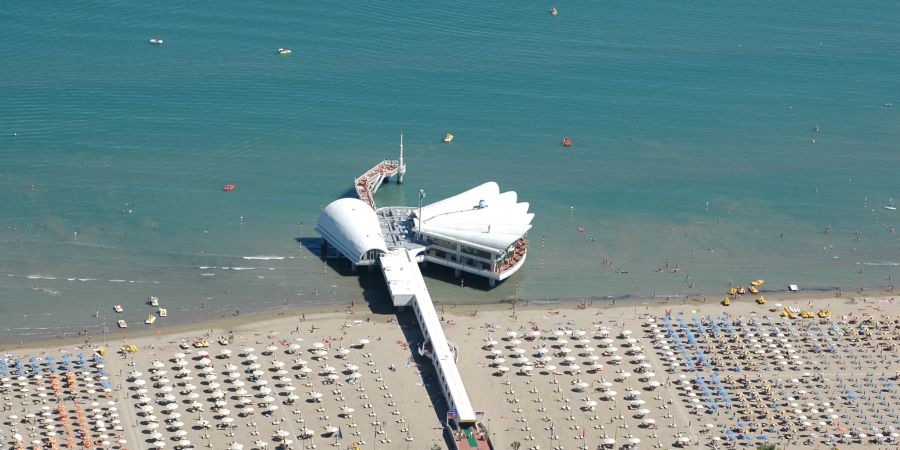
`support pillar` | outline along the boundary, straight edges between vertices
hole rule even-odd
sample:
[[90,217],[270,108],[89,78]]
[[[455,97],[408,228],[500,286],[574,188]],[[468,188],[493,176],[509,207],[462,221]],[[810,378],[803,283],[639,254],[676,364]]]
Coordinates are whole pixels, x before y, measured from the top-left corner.
[[490,278],[489,281],[489,286],[490,288],[494,288],[496,285],[496,279]]
[[460,269],[454,269],[454,276],[455,278],[459,278],[461,276],[461,272]]
[[357,274],[358,266],[356,263],[352,262],[351,262],[351,272],[355,274],[356,272]]

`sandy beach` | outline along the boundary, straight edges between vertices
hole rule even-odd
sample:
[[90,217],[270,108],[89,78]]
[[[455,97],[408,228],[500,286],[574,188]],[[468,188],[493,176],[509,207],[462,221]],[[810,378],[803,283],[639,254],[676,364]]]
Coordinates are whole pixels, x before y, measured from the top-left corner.
[[[495,449],[507,449],[517,441],[523,449],[730,447],[752,448],[761,443],[774,443],[783,448],[897,448],[899,358],[896,350],[900,309],[892,297],[822,298],[785,294],[760,306],[747,297],[730,305],[681,302],[576,305],[502,304],[460,307],[438,306],[448,338],[459,347],[459,367],[472,402],[490,431]],[[236,318],[142,335],[107,335],[106,356],[95,354],[102,343],[44,342],[6,349],[2,389],[5,403],[0,430],[7,448],[71,448],[88,444],[100,448],[405,448],[447,448],[442,426],[447,414],[429,362],[414,351],[422,339],[409,314],[379,315],[357,306],[356,311],[287,312],[282,316]],[[831,312],[831,318],[781,318],[784,308]],[[123,345],[135,345],[135,353],[118,352]]]

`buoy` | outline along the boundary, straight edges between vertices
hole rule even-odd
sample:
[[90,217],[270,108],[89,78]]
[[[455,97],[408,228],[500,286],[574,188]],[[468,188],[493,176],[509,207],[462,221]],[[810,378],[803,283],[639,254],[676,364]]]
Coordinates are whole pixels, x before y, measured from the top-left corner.
[[222,189],[225,191],[233,191],[236,187],[236,185],[234,184],[228,184]]

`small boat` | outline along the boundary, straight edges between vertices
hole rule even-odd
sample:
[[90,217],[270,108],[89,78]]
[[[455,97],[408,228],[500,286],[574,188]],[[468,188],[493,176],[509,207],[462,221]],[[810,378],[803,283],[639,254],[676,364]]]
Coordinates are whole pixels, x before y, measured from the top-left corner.
[[724,297],[721,303],[722,303],[723,306],[730,306],[731,302],[731,299],[728,297]]
[[167,317],[167,310],[164,308],[159,308],[158,313],[160,318],[161,317]]
[[445,136],[443,141],[446,143],[450,143],[454,139],[454,135],[450,134],[452,133],[447,133]]
[[114,306],[114,311],[117,313],[122,313],[124,310],[121,304],[117,304],[115,305]]
[[228,184],[224,186],[223,190],[227,192],[233,191],[237,186],[238,185],[232,184]]
[[164,40],[159,38],[151,38],[150,40],[149,38],[149,43],[155,45],[162,45],[164,44]]
[[551,15],[556,16],[558,15],[558,9],[556,7],[552,7],[550,10]]
[[748,289],[750,293],[754,294],[758,294],[759,292],[759,290],[757,286],[755,286],[751,285]]
[[743,286],[739,286],[737,290],[737,292],[740,296],[741,295],[745,294],[745,288]]
[[138,347],[136,345],[132,344],[126,344],[121,346],[120,351],[123,353],[135,353],[138,351]]
[[572,146],[572,142],[570,139],[566,138],[564,138],[562,142],[562,145],[565,147],[570,147]]
[[885,209],[890,210],[895,210],[898,209],[894,206],[884,206]]
[[117,323],[119,328],[127,328],[128,326],[125,320],[118,320]]
[[152,324],[157,320],[156,316],[152,314],[148,314],[146,321],[145,319],[145,324],[149,324],[148,325]]
[[762,286],[764,283],[765,285],[765,280],[761,279],[756,279],[750,283],[752,287],[753,286],[757,286],[755,287]]
[[286,55],[290,55],[292,54],[292,50],[288,48],[279,48],[277,51],[279,55],[286,56]]
[[159,305],[159,298],[155,296],[151,296],[149,297],[148,298],[148,302],[150,305],[151,306],[158,307]]

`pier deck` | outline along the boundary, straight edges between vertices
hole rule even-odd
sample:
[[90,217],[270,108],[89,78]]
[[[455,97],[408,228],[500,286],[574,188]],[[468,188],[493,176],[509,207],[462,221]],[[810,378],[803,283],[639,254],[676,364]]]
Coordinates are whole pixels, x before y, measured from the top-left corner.
[[[375,193],[384,181],[393,176],[397,176],[401,177],[405,169],[405,165],[402,164],[402,160],[393,160],[387,159],[380,162],[359,177],[355,179],[354,184],[357,196],[375,210],[376,208],[374,197]],[[399,182],[402,178],[397,178]]]

